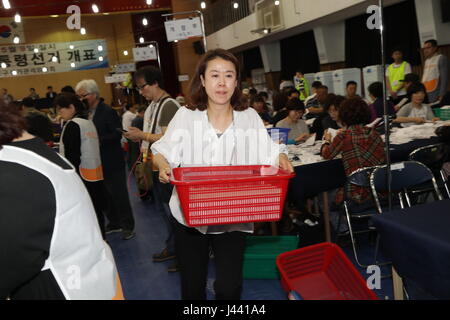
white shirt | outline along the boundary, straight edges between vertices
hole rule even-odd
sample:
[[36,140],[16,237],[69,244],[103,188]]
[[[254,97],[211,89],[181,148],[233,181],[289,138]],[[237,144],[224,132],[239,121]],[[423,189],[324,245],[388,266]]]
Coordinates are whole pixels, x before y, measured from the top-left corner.
[[135,119],[136,115],[137,114],[132,113],[132,112],[128,110],[123,114],[122,119],[122,128],[127,131],[129,131],[129,127],[131,126],[132,122]]
[[[405,75],[412,73],[412,69],[410,64],[408,63],[406,63],[405,68]],[[407,90],[404,88],[402,88],[398,93],[399,96],[407,95]],[[393,63],[393,67],[396,68],[402,67],[400,66],[403,64],[397,64]],[[386,68],[386,77],[389,77],[389,68]]]
[[[172,168],[184,167],[243,165],[276,165],[280,153],[287,153],[286,145],[278,145],[272,141],[259,115],[252,107],[240,112],[233,111],[234,122],[219,138],[216,131],[209,122],[206,111],[190,110],[182,106],[177,112],[170,123],[164,136],[152,145],[151,149],[153,154],[162,154]],[[169,205],[173,216],[179,223],[186,225],[177,193],[175,187]],[[196,229],[205,234],[209,227],[201,227]]]

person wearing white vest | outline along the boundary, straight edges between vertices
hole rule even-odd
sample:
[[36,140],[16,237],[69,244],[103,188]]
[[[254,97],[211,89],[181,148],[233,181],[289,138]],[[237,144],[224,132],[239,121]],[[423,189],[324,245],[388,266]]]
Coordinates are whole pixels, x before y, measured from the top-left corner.
[[91,120],[87,120],[87,107],[77,98],[75,94],[68,93],[64,93],[57,96],[54,101],[54,104],[59,113],[66,123],[62,131],[60,138],[59,150],[60,154],[70,161],[75,168],[82,179],[92,199],[102,235],[105,240],[105,220],[102,212],[106,209],[105,198],[103,170],[101,159],[98,134],[94,124]]
[[[161,71],[154,67],[150,66],[139,69],[135,74],[135,79],[137,88],[142,96],[150,103],[144,115],[144,126],[143,130],[132,127],[129,128],[129,132],[124,134],[125,137],[133,141],[142,141],[142,147],[144,162],[150,155],[149,148],[151,144],[161,139],[173,117],[180,107],[179,103],[174,99],[163,89],[163,80]],[[153,195],[156,203],[162,213],[167,229],[168,235],[166,241],[166,247],[159,253],[155,253],[152,258],[154,262],[160,262],[175,259],[175,244],[173,224],[170,218],[171,214],[169,206],[169,202],[173,187],[170,185],[165,185],[161,184],[158,178],[158,172],[154,167],[153,174]],[[178,267],[176,262],[168,268],[168,272],[178,272]]]
[[25,123],[18,110],[9,109],[0,102],[0,182],[0,201],[2,208],[0,216],[0,300],[106,300],[123,298],[120,282],[111,249],[102,239],[91,200],[87,191],[75,169],[68,161],[44,144],[42,140],[25,132]]
[[443,55],[438,53],[438,44],[436,40],[429,40],[425,42],[423,50],[424,50],[424,55],[426,59],[423,73],[422,82],[425,85],[429,100],[430,103],[441,101],[447,91],[448,83],[448,62],[447,58]]

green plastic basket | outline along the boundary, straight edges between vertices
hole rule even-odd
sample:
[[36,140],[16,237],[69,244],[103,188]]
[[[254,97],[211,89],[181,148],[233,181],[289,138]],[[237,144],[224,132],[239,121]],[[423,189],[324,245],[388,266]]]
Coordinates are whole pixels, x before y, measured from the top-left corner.
[[246,248],[244,256],[243,275],[244,279],[278,279],[280,278],[276,263],[276,257],[282,253],[297,249],[299,240],[297,236],[248,236],[246,242]]
[[450,109],[435,109],[433,110],[436,116],[437,117],[444,121],[450,120]]

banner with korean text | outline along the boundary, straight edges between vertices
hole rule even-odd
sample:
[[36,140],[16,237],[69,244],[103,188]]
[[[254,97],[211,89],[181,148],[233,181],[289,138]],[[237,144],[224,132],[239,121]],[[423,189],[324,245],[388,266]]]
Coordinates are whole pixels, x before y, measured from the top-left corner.
[[106,40],[102,39],[91,40],[67,42],[31,44],[0,46],[0,77],[24,76],[51,73],[55,73],[102,68],[109,68]]

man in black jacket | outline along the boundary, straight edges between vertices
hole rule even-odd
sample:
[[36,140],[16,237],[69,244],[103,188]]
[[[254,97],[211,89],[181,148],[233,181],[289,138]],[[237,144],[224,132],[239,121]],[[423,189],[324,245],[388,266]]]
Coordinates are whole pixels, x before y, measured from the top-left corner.
[[127,240],[134,237],[134,220],[129,198],[127,187],[124,155],[121,146],[121,139],[122,135],[120,131],[122,128],[121,121],[116,111],[115,111],[101,100],[98,87],[94,80],[84,80],[78,83],[75,90],[77,94],[89,108],[89,119],[93,121],[97,130],[100,142],[100,151],[104,174],[104,182],[106,190],[109,207],[106,214],[110,224],[106,228],[106,234],[117,232],[122,232],[123,239]]

